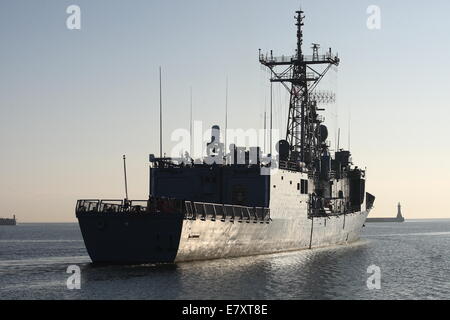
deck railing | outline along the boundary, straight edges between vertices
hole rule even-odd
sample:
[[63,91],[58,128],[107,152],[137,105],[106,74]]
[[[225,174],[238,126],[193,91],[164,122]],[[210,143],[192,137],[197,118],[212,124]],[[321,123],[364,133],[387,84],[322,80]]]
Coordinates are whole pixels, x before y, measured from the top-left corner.
[[254,222],[266,222],[270,221],[270,209],[262,207],[252,207],[236,205],[222,204],[199,202],[185,201],[185,209],[186,207],[185,217],[186,219],[219,220],[225,221],[226,220]]
[[147,211],[147,200],[115,200],[105,199],[101,200],[97,199],[86,199],[77,201],[76,210],[77,213],[111,213],[130,212],[134,212],[138,213]]
[[151,214],[166,213],[182,213],[185,219],[218,220],[226,221],[224,220],[255,222],[266,222],[270,221],[270,209],[261,207],[252,207],[236,205],[223,204],[188,201],[184,201],[176,199],[162,198],[152,198],[150,201],[146,200],[111,200],[85,199],[77,201],[76,210],[76,214],[94,214],[99,213],[103,214],[112,213],[147,213]]
[[[262,63],[267,64],[282,64],[291,63],[297,60],[297,56],[295,55],[272,56],[268,54],[260,54],[259,59]],[[321,61],[319,62],[327,61],[333,63],[339,62],[339,58],[336,56],[329,53],[324,54],[314,55],[303,55],[303,61],[308,62]]]

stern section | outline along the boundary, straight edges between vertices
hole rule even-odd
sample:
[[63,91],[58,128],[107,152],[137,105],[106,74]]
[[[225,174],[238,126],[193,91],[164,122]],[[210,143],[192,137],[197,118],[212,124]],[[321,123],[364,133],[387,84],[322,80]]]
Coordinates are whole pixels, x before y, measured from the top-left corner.
[[80,200],[77,205],[77,216],[82,235],[90,258],[95,263],[117,263],[121,264],[144,263],[170,263],[174,262],[178,249],[183,221],[183,216],[182,212],[161,213],[155,214],[141,207],[137,210],[138,206],[120,204],[104,209],[105,203],[100,200],[88,202]]

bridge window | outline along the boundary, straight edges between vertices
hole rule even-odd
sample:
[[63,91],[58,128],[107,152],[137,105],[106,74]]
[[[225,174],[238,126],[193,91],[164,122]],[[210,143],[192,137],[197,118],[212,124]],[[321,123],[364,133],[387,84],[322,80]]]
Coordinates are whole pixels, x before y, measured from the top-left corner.
[[308,192],[308,180],[302,179],[301,178],[300,184],[301,194],[307,194]]

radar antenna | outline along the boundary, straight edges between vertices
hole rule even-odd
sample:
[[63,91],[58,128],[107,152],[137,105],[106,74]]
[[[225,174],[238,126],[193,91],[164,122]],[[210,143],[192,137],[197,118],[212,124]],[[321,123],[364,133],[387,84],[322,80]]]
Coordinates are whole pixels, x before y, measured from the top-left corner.
[[268,54],[262,54],[259,48],[259,60],[261,64],[269,68],[272,74],[270,82],[279,82],[287,89],[290,94],[290,99],[288,119],[286,131],[286,139],[290,146],[290,152],[289,159],[292,161],[300,161],[306,163],[310,168],[313,161],[319,157],[323,149],[323,141],[320,140],[319,127],[323,121],[323,117],[319,116],[317,112],[324,109],[318,109],[317,104],[321,102],[334,101],[334,96],[319,94],[314,91],[318,84],[332,66],[338,66],[340,61],[337,55],[332,54],[331,48],[325,54],[319,55],[319,44],[312,44],[313,56],[304,55],[302,51],[303,37],[304,16],[303,11],[296,11],[297,41],[296,55],[288,56],[274,57],[272,51]]

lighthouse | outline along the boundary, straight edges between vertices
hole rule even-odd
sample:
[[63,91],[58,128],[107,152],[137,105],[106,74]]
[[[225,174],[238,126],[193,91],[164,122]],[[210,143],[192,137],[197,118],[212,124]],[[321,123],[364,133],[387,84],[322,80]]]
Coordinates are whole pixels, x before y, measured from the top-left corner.
[[402,216],[401,209],[401,205],[399,202],[397,208],[398,208],[397,217],[396,216],[397,221],[402,222],[404,221],[404,217]]

